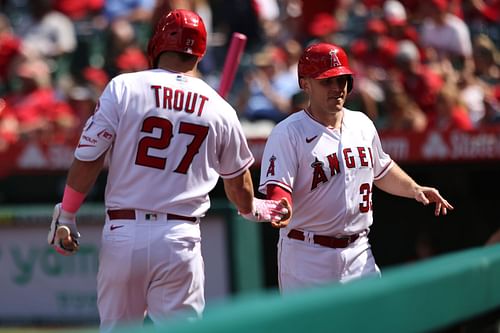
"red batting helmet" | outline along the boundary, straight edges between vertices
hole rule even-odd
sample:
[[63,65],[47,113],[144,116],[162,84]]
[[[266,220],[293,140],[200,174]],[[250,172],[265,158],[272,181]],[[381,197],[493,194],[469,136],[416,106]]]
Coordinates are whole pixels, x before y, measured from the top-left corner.
[[344,75],[349,75],[348,88],[348,92],[350,92],[353,86],[353,73],[349,67],[347,55],[343,49],[337,45],[326,43],[317,43],[306,48],[298,62],[298,70],[299,86],[302,88],[300,81],[301,78],[306,78],[321,79]]
[[148,44],[148,56],[151,64],[155,67],[160,54],[165,51],[175,51],[190,54],[201,57],[206,53],[207,34],[205,26],[200,16],[194,12],[183,9],[178,9],[169,12],[160,19]]

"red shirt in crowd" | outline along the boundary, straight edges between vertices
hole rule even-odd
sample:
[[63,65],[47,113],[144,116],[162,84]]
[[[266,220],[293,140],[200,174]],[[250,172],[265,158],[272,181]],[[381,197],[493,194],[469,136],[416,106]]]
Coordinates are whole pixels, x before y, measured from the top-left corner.
[[422,65],[416,74],[411,75],[407,73],[404,73],[401,78],[404,89],[415,101],[422,110],[427,114],[434,112],[438,94],[444,82],[440,75],[424,65]]
[[54,0],[54,9],[58,10],[66,15],[70,18],[74,20],[82,19],[93,14],[102,10],[105,0],[77,0],[79,1],[71,0]]
[[2,33],[4,34],[0,34],[0,81],[5,81],[7,78],[9,66],[14,57],[19,54],[21,46],[21,40],[15,36],[11,34],[7,33]]
[[463,107],[459,106],[455,106],[450,109],[448,114],[443,114],[435,113],[429,116],[429,129],[433,129],[441,131],[449,131],[455,129],[462,130],[466,131],[475,129],[467,112]]

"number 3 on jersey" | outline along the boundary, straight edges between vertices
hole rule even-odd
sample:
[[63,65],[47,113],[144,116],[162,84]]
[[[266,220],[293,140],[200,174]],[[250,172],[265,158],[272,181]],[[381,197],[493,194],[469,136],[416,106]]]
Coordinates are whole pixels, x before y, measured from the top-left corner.
[[[152,133],[154,129],[160,130],[160,137],[145,136],[139,141],[135,164],[143,166],[160,169],[164,170],[168,158],[164,157],[151,156],[148,153],[149,148],[158,149],[166,149],[170,146],[173,135],[173,123],[167,119],[158,117],[147,117],[142,124],[141,132]],[[193,136],[193,140],[186,146],[186,152],[174,171],[178,173],[186,174],[196,154],[199,154],[199,149],[208,135],[209,127],[191,123],[181,122],[179,126],[179,133]]]
[[372,192],[371,187],[369,183],[364,183],[360,185],[360,193],[362,201],[359,204],[359,209],[361,213],[367,213],[372,207],[372,201],[371,196]]

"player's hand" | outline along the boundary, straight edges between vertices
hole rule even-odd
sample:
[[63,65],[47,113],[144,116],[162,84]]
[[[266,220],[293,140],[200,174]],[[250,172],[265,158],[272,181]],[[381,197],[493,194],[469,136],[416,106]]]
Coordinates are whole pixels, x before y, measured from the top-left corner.
[[454,208],[447,200],[442,197],[437,189],[429,187],[419,187],[415,195],[415,199],[419,202],[423,203],[425,205],[432,203],[436,203],[435,210],[435,216],[443,215],[447,215],[448,210],[453,210]]
[[52,220],[47,238],[48,244],[52,246],[57,252],[65,256],[74,255],[78,251],[80,234],[77,229],[75,214],[67,212],[61,209],[61,205],[59,202],[54,208]]
[[253,198],[253,207],[252,212],[246,213],[238,213],[243,217],[251,221],[258,222],[279,222],[289,215],[289,211],[287,207],[281,201],[271,200],[266,200],[255,198]]
[[286,213],[280,215],[280,219],[275,221],[271,221],[271,223],[272,227],[277,228],[283,228],[287,226],[289,222],[291,217],[292,211],[291,207],[287,199],[284,198],[280,200],[281,209],[284,213],[284,209],[286,209]]

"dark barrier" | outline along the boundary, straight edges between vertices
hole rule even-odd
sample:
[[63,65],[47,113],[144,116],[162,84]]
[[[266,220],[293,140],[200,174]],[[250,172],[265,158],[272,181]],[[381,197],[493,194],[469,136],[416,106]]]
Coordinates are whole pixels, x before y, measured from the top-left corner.
[[355,281],[345,285],[333,285],[307,290],[284,296],[273,293],[265,293],[255,294],[251,297],[238,298],[231,302],[207,310],[205,317],[202,321],[187,323],[168,322],[166,327],[136,329],[132,332],[153,332],[186,333],[191,332],[202,333],[206,332],[229,333],[282,332],[293,333],[316,332],[388,332],[406,333],[429,332],[442,328],[500,307],[500,245],[471,249],[388,270],[381,279],[373,278]]

